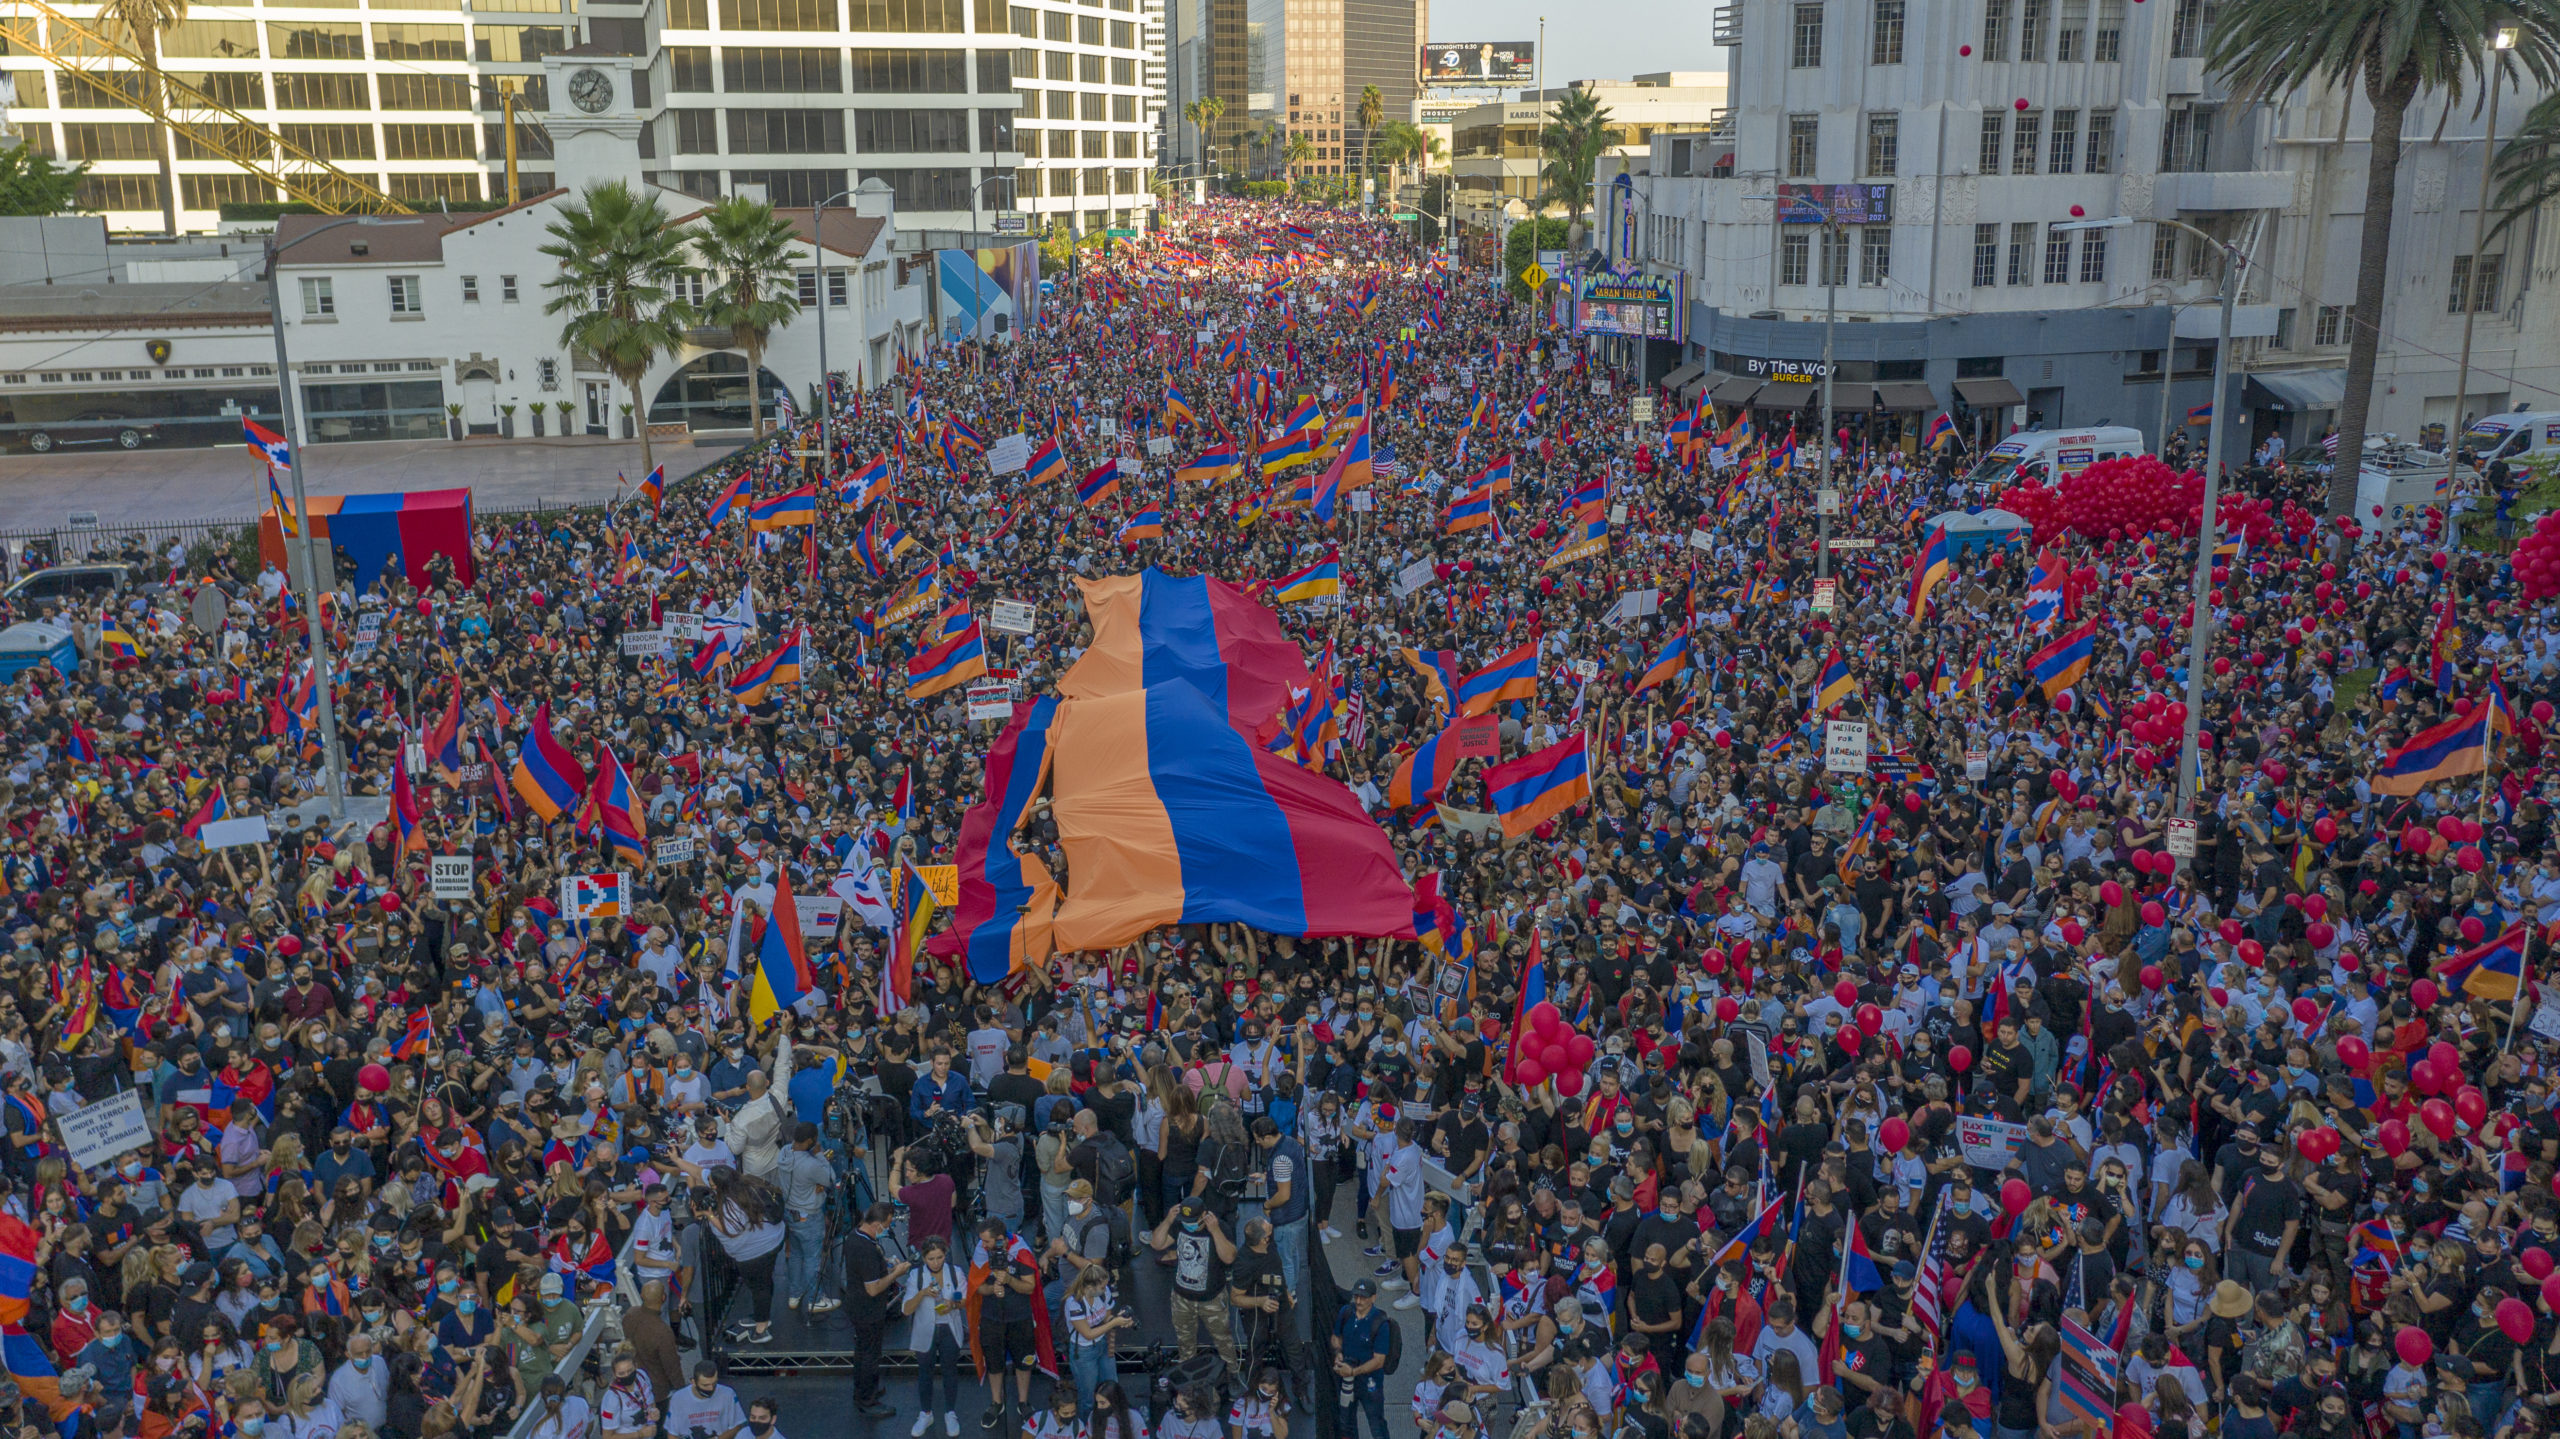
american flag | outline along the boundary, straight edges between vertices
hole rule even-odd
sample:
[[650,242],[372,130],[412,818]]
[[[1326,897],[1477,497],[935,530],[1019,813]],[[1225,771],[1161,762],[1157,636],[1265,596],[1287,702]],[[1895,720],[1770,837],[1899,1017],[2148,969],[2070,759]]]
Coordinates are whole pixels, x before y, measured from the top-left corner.
[[2331,459],[2335,458],[2339,441],[2339,435],[2333,432],[2323,438],[2321,445],[2325,455]]
[[1948,1266],[1947,1235],[1943,1222],[1945,1199],[1943,1195],[1933,1213],[1910,1309],[1926,1335],[1928,1348],[1935,1353],[1943,1335],[1945,1315],[1943,1295]]
[[1406,467],[1393,447],[1381,444],[1376,450],[1372,462],[1373,472],[1381,477],[1390,479],[1401,478],[1406,474]]
[[1365,703],[1360,695],[1353,694],[1346,697],[1343,703],[1345,712],[1344,736],[1354,748],[1365,748],[1367,733]]

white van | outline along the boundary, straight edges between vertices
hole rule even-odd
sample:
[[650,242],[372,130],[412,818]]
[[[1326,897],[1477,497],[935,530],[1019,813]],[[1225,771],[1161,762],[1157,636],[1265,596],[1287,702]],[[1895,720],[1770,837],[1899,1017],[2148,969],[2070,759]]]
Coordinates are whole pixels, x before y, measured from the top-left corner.
[[2031,478],[2049,486],[2065,475],[2077,474],[2097,461],[2145,453],[2141,432],[2130,427],[2106,426],[2068,431],[2030,431],[2014,434],[1994,445],[1965,478],[1968,484],[1985,491]]
[[2360,473],[2354,514],[2370,534],[2379,538],[2408,525],[2423,526],[2428,508],[2449,505],[2456,494],[2476,494],[2480,473],[2467,465],[2456,467],[2446,456],[2418,447],[2395,443],[2379,450],[2368,448]]
[[2463,434],[2462,445],[2483,468],[2493,459],[2506,459],[2513,468],[2528,459],[2560,453],[2560,411],[2521,411],[2493,414],[2480,418]]

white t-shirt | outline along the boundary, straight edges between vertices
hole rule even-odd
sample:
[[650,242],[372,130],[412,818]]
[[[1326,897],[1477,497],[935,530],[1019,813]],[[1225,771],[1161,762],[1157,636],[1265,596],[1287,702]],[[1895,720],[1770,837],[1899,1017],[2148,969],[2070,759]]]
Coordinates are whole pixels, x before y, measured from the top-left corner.
[[683,1435],[696,1428],[707,1429],[717,1436],[745,1422],[744,1417],[733,1390],[725,1385],[716,1385],[711,1395],[706,1398],[690,1383],[675,1391],[662,1407],[664,1427],[669,1434]]

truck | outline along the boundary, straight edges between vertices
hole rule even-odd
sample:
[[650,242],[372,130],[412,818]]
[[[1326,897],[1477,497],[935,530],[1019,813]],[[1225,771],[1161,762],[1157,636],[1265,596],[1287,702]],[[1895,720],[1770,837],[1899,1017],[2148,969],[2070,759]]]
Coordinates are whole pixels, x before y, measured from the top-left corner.
[[2031,479],[2049,486],[2064,476],[2076,474],[2098,461],[2145,453],[2141,432],[2127,426],[2103,426],[2071,430],[2019,432],[1996,443],[1965,478],[1979,494]]
[[2395,443],[2379,448],[2368,447],[2359,474],[2355,510],[2356,519],[2375,537],[2386,536],[2406,525],[2423,525],[2428,508],[2449,508],[2456,494],[2476,494],[2480,476],[2470,465],[2456,465],[2449,456],[2412,445]]

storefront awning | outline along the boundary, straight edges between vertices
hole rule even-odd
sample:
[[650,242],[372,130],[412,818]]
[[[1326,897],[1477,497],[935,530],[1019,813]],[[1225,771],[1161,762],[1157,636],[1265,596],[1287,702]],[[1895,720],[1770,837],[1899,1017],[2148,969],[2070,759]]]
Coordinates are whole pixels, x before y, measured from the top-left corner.
[[2346,388],[2346,372],[2343,368],[2250,374],[2250,383],[2273,397],[2282,408],[2297,411],[2331,410],[2342,406]]
[[1882,408],[1889,411],[1925,411],[1937,408],[1937,402],[1930,387],[1923,382],[1882,382],[1877,387],[1881,396]]
[[1874,407],[1876,386],[1867,382],[1845,382],[1834,382],[1831,386],[1831,403],[1835,412],[1844,414],[1871,411]]
[[1682,365],[1662,378],[1659,382],[1660,387],[1666,390],[1677,392],[1687,383],[1703,373],[1703,366],[1695,361]]
[[1774,409],[1802,409],[1814,404],[1817,388],[1813,383],[1782,383],[1774,382],[1763,385],[1751,401],[1752,407]]
[[2023,404],[2026,398],[2013,383],[2002,377],[1960,378],[1954,381],[1957,397],[1974,409]]
[[1715,404],[1728,408],[1739,408],[1753,398],[1755,392],[1763,388],[1762,382],[1753,378],[1737,376],[1724,376],[1716,379],[1708,395]]

